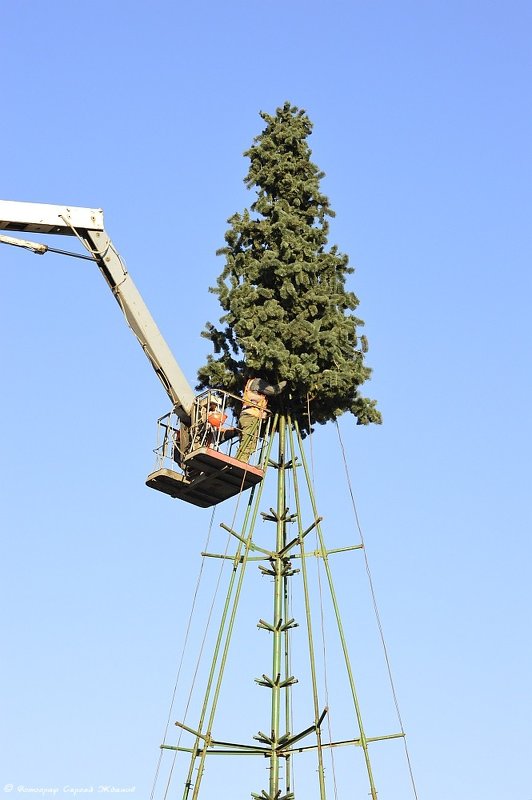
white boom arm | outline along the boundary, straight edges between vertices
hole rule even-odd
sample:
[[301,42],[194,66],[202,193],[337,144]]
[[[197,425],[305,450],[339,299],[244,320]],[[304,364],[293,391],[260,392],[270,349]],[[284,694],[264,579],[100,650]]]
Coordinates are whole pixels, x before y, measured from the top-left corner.
[[[176,413],[186,421],[190,414],[195,395],[162,335],[104,228],[102,210],[21,202],[0,201],[0,230],[76,236],[86,248],[104,276],[126,318],[128,324],[135,334],[172,402]],[[38,253],[44,253],[49,247],[31,242],[14,240],[6,236],[0,236],[6,243],[28,247]]]

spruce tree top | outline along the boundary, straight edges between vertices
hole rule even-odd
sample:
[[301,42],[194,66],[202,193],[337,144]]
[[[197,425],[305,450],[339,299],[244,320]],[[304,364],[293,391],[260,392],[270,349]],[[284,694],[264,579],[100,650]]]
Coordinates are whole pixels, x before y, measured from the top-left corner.
[[245,154],[251,162],[245,181],[247,187],[256,189],[256,200],[241,214],[236,212],[228,221],[230,226],[225,235],[226,245],[216,253],[225,256],[225,266],[212,292],[218,295],[224,314],[220,319],[221,327],[208,323],[202,335],[212,341],[215,353],[198,372],[199,388],[218,387],[239,395],[248,377],[259,376],[274,383],[285,379],[289,384],[278,402],[296,418],[304,431],[309,429],[307,410],[310,401],[311,423],[331,421],[344,412],[351,411],[359,424],[380,423],[381,417],[374,401],[359,395],[359,387],[370,377],[371,371],[363,362],[368,342],[356,332],[363,322],[352,313],[358,305],[357,297],[345,288],[346,276],[354,270],[348,266],[348,257],[338,252],[336,245],[327,248],[328,218],[335,216],[327,197],[320,192],[320,180],[325,176],[310,159],[311,153],[307,140],[313,127],[305,111],[286,102],[273,116],[260,112],[266,126]]

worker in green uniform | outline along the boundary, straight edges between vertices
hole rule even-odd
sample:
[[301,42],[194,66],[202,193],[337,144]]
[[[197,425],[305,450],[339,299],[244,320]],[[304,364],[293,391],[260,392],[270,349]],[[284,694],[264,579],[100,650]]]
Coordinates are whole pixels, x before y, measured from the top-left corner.
[[239,419],[239,425],[241,432],[241,441],[236,456],[237,460],[248,462],[257,446],[262,421],[267,417],[268,398],[280,394],[286,386],[286,380],[276,384],[270,384],[260,378],[250,378],[244,388],[242,409]]

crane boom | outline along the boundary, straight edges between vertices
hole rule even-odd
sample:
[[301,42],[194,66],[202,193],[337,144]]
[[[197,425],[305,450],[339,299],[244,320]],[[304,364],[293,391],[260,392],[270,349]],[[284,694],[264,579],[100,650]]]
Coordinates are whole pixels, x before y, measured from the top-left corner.
[[[129,325],[159,378],[173,405],[175,413],[185,422],[189,419],[195,395],[193,390],[168,346],[105,229],[103,219],[103,211],[99,209],[0,200],[0,230],[73,236],[80,240],[98,266],[120,307]],[[45,245],[34,251],[42,254],[49,248]],[[16,243],[5,236],[4,241],[10,244]],[[20,242],[21,246],[31,246],[30,242]]]

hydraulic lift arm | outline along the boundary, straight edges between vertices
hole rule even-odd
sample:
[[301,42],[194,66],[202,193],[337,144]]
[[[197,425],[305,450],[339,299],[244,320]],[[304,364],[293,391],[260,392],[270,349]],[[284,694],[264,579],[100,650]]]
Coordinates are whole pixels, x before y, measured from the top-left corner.
[[[237,438],[237,428],[228,428],[229,436],[222,436],[222,427],[217,438],[211,431],[208,413],[213,402],[217,408],[221,398],[222,412],[228,396],[226,392],[208,390],[197,398],[166,343],[104,227],[102,210],[98,209],[5,201],[0,201],[0,242],[29,249],[40,255],[48,251],[61,253],[96,262],[125,316],[171,400],[172,412],[159,420],[160,429],[164,431],[162,445],[156,449],[159,466],[148,476],[147,485],[159,491],[201,507],[209,507],[252,487],[263,479],[263,469],[231,456],[232,439]],[[82,255],[37,242],[11,237],[1,231],[74,236],[82,243],[90,255]],[[178,415],[181,422],[173,422],[172,414]]]
[[[136,337],[162,383],[173,405],[175,413],[184,421],[188,423],[195,395],[156,324],[104,227],[102,209],[84,208],[0,200],[0,230],[74,236],[80,241],[90,254],[89,259],[95,261],[109,286]],[[39,243],[15,240],[10,237],[0,235],[0,241],[29,248],[40,254],[56,249]]]

